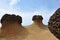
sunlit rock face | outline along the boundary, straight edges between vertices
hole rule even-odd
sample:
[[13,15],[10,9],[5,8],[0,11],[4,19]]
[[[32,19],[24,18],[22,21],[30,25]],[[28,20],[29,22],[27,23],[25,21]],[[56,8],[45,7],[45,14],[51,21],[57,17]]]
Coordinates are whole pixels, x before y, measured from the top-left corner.
[[18,39],[23,40],[26,36],[27,38],[28,33],[27,29],[26,29],[21,25],[22,21],[22,17],[21,16],[12,14],[12,15],[9,14],[5,14],[1,19],[1,24],[2,24],[0,36],[0,40],[20,40]]
[[49,32],[51,31],[49,31],[47,25],[45,25],[42,23],[43,19],[44,18],[40,15],[34,15],[32,18],[33,23],[30,25],[26,27],[28,29],[29,33],[29,35],[26,40],[56,40],[58,39],[54,37],[56,36],[51,35],[53,34]]
[[32,25],[36,25],[35,26],[40,28],[43,29],[47,29],[47,26],[46,28],[47,25],[44,25],[42,21],[43,21],[43,17],[40,15],[34,15],[32,18],[33,23],[32,24]]
[[17,15],[15,15],[5,14],[1,19],[1,23],[2,25],[0,33],[0,40],[57,40],[57,38],[56,38],[52,35],[48,29],[47,25],[45,25],[42,23],[43,19],[43,17],[39,15],[35,15],[32,17],[33,23],[31,25],[27,26],[23,26],[21,25],[22,23],[22,17]]
[[58,8],[55,12],[50,18],[48,23],[48,27],[51,32],[59,39],[60,39],[60,8]]

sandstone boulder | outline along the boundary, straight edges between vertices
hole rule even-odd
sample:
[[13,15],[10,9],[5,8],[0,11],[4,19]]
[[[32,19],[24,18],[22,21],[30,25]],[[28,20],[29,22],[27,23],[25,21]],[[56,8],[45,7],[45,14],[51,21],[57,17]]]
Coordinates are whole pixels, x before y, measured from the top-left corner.
[[51,32],[59,39],[60,39],[60,8],[58,8],[55,12],[50,18],[48,23],[48,27]]

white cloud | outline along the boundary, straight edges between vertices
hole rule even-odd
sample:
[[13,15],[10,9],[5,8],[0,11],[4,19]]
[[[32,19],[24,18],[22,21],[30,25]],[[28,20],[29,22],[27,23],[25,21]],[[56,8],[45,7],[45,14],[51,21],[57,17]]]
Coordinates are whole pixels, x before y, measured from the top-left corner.
[[18,3],[19,2],[21,1],[19,0],[11,0],[9,4],[11,6],[12,6]]
[[9,6],[8,9],[0,9],[0,19],[5,13],[12,14],[21,15],[23,19],[23,25],[30,25],[32,22],[32,16],[35,15],[42,15],[44,19],[43,22],[45,24],[47,24],[48,21],[50,16],[52,15],[55,10],[53,11],[46,10],[49,8],[43,9],[45,8],[44,6],[42,10],[38,10],[38,8],[36,11],[32,12],[24,12],[20,11],[20,12],[14,9],[13,10],[13,6],[17,4],[19,2],[21,2],[21,0],[10,0],[9,4],[8,2]]
[[25,25],[30,25],[32,23],[32,19],[33,15],[42,15],[44,19],[43,18],[43,23],[46,24],[47,24],[48,21],[50,17],[53,13],[55,10],[54,11],[44,10],[37,10],[33,12],[24,12],[20,11],[20,12],[16,10],[12,9],[7,10],[5,9],[0,9],[0,19],[5,13],[18,15],[22,16],[23,22],[22,24]]

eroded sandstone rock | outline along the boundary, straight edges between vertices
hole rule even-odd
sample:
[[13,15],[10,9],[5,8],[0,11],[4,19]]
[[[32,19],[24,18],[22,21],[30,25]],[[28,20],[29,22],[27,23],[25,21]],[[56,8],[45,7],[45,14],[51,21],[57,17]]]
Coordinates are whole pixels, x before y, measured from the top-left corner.
[[55,12],[50,18],[48,23],[48,27],[51,32],[59,39],[60,39],[60,8],[58,8]]
[[32,17],[32,21],[35,22],[42,23],[43,19],[44,18],[40,15],[35,15]]
[[[1,18],[1,24],[2,24],[2,27],[1,28],[0,40],[3,40],[4,39],[4,40],[11,40],[14,39],[14,40],[17,40],[17,39],[23,40],[24,38],[27,37],[28,33],[27,29],[25,27],[23,27],[21,23],[22,23],[22,17],[18,15],[14,15],[13,13],[11,16],[10,14],[5,14],[5,15],[3,15],[3,17]],[[11,38],[13,38],[11,39]],[[1,39],[2,38],[2,39]]]
[[30,25],[29,25],[26,27],[29,33],[29,36],[25,39],[28,40],[58,40],[54,37],[56,36],[51,35],[53,34],[49,32],[51,31],[49,31],[47,25],[44,25],[42,21],[43,21],[43,17],[40,15],[35,15],[32,17],[33,23]]

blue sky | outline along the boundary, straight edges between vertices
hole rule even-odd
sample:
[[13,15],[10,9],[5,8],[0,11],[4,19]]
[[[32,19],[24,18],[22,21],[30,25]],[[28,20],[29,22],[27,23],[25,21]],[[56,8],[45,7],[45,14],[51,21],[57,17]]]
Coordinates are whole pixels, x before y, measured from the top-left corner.
[[23,20],[23,23],[21,24],[26,25],[30,25],[32,22],[32,16],[35,15],[42,15],[44,19],[43,18],[43,23],[47,25],[48,23],[48,21],[50,17],[56,10],[56,9],[60,8],[60,0],[0,0],[0,20],[2,16],[6,13],[10,14],[14,14],[22,16]]

